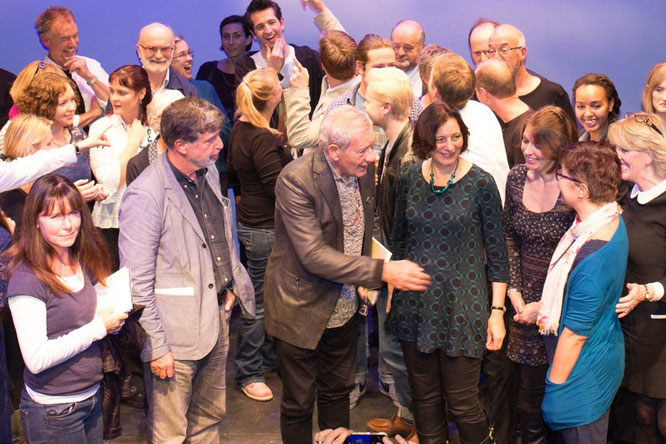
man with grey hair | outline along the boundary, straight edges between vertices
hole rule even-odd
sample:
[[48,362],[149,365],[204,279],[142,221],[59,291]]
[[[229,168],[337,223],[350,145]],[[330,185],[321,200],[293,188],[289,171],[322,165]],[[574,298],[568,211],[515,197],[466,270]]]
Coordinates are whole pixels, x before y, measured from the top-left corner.
[[517,164],[523,164],[525,160],[521,150],[522,130],[527,119],[531,113],[529,106],[522,101],[517,95],[513,72],[505,61],[497,59],[490,59],[480,63],[475,71],[476,82],[475,87],[476,95],[479,101],[489,107],[499,119],[502,130],[508,163],[510,168]]
[[547,105],[554,105],[563,109],[575,122],[575,115],[568,95],[562,86],[536,73],[530,71],[526,68],[527,48],[525,38],[522,32],[514,26],[509,24],[502,24],[497,26],[490,37],[486,54],[491,58],[499,58],[503,60],[510,66],[514,73],[516,87],[519,98],[534,110]]
[[189,97],[178,100],[162,111],[161,134],[167,147],[166,152],[127,188],[121,205],[119,247],[122,267],[128,267],[131,273],[133,301],[145,307],[139,321],[146,333],[146,341],[142,352],[148,407],[147,442],[220,442],[219,427],[226,410],[225,366],[229,345],[229,318],[234,301],[238,300],[246,311],[254,316],[254,291],[248,274],[239,261],[234,240],[230,201],[221,194],[218,172],[213,166],[222,147],[219,132],[223,122],[222,112],[202,99]]
[[281,434],[284,442],[298,444],[312,444],[312,412],[317,398],[319,429],[349,427],[349,394],[354,386],[356,365],[359,297],[356,287],[379,288],[383,281],[403,290],[423,291],[430,284],[430,279],[417,264],[407,261],[385,261],[368,257],[371,249],[374,206],[374,152],[372,123],[365,113],[350,106],[342,106],[328,113],[322,122],[318,149],[288,164],[279,175],[276,186],[275,244],[267,265],[265,288],[265,331],[273,337],[278,369],[283,385],[281,408]]
[[418,99],[424,94],[422,82],[417,64],[420,53],[425,46],[425,32],[421,24],[413,20],[405,19],[398,22],[391,31],[391,40],[396,57],[396,61],[395,66],[402,70],[407,74],[413,89],[414,96]]
[[35,26],[42,44],[48,51],[43,61],[60,67],[64,72],[76,85],[75,93],[80,99],[74,123],[75,126],[85,127],[101,115],[103,110],[106,106],[109,95],[109,76],[98,61],[90,58],[77,55],[79,40],[78,28],[72,12],[64,7],[49,7],[38,16],[35,22]]
[[169,68],[173,59],[175,46],[173,30],[170,27],[160,23],[155,22],[143,27],[140,31],[136,48],[137,55],[148,75],[152,91],[155,93],[164,89],[174,89],[180,91],[185,97],[199,97],[198,92],[194,85],[188,80]]

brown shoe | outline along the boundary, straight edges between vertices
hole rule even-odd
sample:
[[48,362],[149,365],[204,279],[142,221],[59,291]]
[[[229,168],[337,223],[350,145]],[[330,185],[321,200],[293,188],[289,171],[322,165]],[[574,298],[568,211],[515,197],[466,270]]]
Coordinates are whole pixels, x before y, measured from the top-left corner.
[[398,434],[405,436],[409,435],[413,432],[415,435],[415,426],[404,421],[396,412],[390,419],[374,418],[367,423],[367,428],[375,432],[384,432],[391,436]]
[[[409,444],[419,444],[419,441],[416,428],[415,426],[413,430],[411,433],[406,439],[408,443]],[[448,441],[445,442],[448,443]]]

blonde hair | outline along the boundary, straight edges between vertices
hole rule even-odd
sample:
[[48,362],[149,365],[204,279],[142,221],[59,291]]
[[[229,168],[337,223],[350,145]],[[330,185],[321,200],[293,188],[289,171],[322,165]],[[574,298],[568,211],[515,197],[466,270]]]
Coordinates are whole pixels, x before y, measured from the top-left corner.
[[3,155],[9,160],[27,156],[31,154],[31,148],[37,148],[44,140],[47,136],[51,135],[51,126],[52,122],[48,119],[32,114],[20,114],[11,121],[5,135]]
[[23,68],[13,83],[9,93],[13,101],[17,102],[19,98],[27,87],[37,75],[44,73],[52,73],[57,74],[63,77],[66,77],[65,73],[57,66],[51,63],[48,63],[42,60],[38,60],[30,63]]
[[278,77],[276,72],[269,68],[254,70],[245,75],[242,82],[238,85],[236,93],[236,101],[237,107],[241,114],[254,126],[267,129],[272,133],[278,135],[278,131],[270,127],[269,122],[261,113],[279,86]]
[[653,90],[666,79],[666,62],[660,62],[651,69],[648,75],[642,94],[642,107],[645,112],[650,113],[656,113],[656,111],[653,104],[652,95]]
[[371,69],[367,74],[368,87],[378,100],[391,105],[391,115],[397,119],[403,119],[408,117],[412,108],[414,96],[412,87],[408,77],[402,70],[393,67]]
[[[666,126],[663,121],[658,115],[651,113],[637,113],[622,120],[615,122],[610,125],[607,138],[610,143],[617,147],[632,151],[643,152],[649,152],[654,160],[654,168],[657,175],[661,178],[666,178],[666,136]],[[649,119],[649,123],[644,122],[645,118]]]

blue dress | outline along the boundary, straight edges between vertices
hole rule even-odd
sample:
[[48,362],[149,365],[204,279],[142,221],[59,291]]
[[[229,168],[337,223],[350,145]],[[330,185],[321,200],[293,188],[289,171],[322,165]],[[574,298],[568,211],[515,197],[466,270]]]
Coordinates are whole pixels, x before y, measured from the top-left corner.
[[[447,356],[481,358],[484,351],[487,332],[487,323],[490,312],[487,282],[509,282],[509,266],[502,220],[502,206],[500,196],[492,176],[476,166],[472,166],[468,173],[441,194],[436,195],[421,174],[422,162],[408,166],[401,171],[396,192],[396,213],[391,248],[397,258],[405,258],[418,264],[431,276],[432,284],[425,292],[394,292],[392,307],[387,319],[387,327],[396,334],[401,341],[415,342],[419,351],[429,354],[440,348]],[[484,262],[484,250],[487,255],[487,266]]]
[[550,381],[550,368],[547,373],[545,395],[542,407],[544,418],[553,431],[587,425],[596,421],[608,411],[622,380],[624,369],[624,340],[622,330],[614,307],[622,293],[628,253],[628,238],[624,223],[621,218],[618,227],[608,243],[582,260],[569,274],[563,304],[559,333],[566,327],[575,334],[587,337],[579,356],[567,380],[559,385]]

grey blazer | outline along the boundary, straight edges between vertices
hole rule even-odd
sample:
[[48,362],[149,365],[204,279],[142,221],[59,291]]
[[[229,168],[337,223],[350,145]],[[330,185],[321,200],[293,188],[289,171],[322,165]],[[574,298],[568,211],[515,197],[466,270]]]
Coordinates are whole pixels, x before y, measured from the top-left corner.
[[[131,273],[133,302],[146,306],[139,321],[148,335],[142,354],[143,362],[152,361],[172,351],[176,360],[197,360],[208,354],[217,340],[220,323],[220,309],[218,305],[212,261],[203,233],[190,204],[168,163],[165,153],[130,184],[123,197],[119,214],[120,228],[119,246],[121,266],[127,266]],[[254,291],[248,274],[239,261],[233,236],[232,218],[229,200],[221,195],[218,172],[213,167],[208,169],[206,179],[223,207],[225,230],[231,258],[234,283],[234,292],[245,310],[254,316]]]
[[[321,148],[288,164],[282,171],[276,184],[275,243],[267,266],[265,282],[265,327],[268,334],[300,348],[315,349],[324,331],[337,301],[343,284],[361,285],[367,288],[378,288],[381,284],[383,261],[365,256],[356,257],[343,254],[344,246],[342,214],[337,190],[331,170]],[[370,255],[373,224],[374,200],[374,168],[372,165],[359,183],[365,218],[365,228],[363,254]]]

